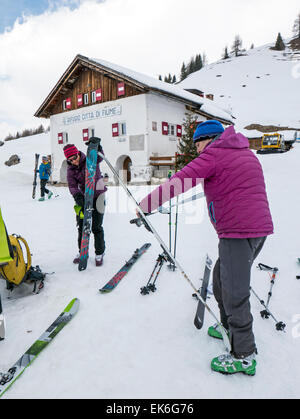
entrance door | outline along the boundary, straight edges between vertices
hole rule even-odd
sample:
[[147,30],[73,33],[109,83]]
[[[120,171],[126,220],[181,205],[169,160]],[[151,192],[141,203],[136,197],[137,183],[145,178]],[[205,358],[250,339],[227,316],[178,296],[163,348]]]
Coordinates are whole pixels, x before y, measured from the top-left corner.
[[123,166],[123,170],[126,171],[127,175],[127,182],[128,184],[131,180],[131,169],[132,163],[131,159],[127,156],[124,161]]

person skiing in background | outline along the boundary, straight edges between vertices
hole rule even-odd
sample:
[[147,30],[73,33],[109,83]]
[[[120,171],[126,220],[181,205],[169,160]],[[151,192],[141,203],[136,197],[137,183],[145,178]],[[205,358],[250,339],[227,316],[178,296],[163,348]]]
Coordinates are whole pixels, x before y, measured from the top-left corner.
[[[64,147],[64,154],[67,160],[67,179],[70,192],[74,199],[77,206],[80,207],[76,214],[76,218],[78,230],[78,246],[79,252],[73,261],[74,265],[79,263],[82,234],[84,213],[85,174],[86,162],[86,156],[83,152],[79,151],[74,144],[69,144]],[[99,163],[103,160],[98,156],[95,180],[96,189],[94,195],[94,208],[92,216],[92,231],[94,235],[95,255],[95,262],[96,266],[100,266],[103,264],[103,260],[105,249],[104,229],[102,225],[103,223],[105,204],[105,194],[106,190],[99,167]],[[99,151],[103,154],[102,146]]]
[[40,165],[38,170],[40,179],[40,184],[41,196],[39,200],[40,201],[44,201],[45,199],[45,192],[48,196],[48,200],[49,199],[54,195],[51,191],[46,188],[46,185],[50,177],[51,173],[51,166],[48,157],[44,156],[42,158],[42,162]]
[[[214,267],[213,276],[213,291],[219,307],[222,326],[228,331],[232,349],[230,354],[224,354],[213,359],[211,363],[212,370],[228,374],[240,372],[250,375],[254,375],[256,371],[256,356],[257,352],[254,335],[252,330],[253,320],[250,309],[250,284],[251,268],[254,260],[260,252],[265,242],[267,236],[273,233],[273,224],[268,202],[262,168],[258,159],[250,149],[248,139],[240,133],[236,133],[234,127],[230,126],[225,131],[220,121],[210,120],[197,125],[193,139],[199,156],[174,175],[166,182],[153,191],[141,201],[140,206],[145,214],[150,213],[172,198],[203,182],[210,219],[219,237],[219,256]],[[217,324],[208,328],[208,334],[213,337],[223,339]]]

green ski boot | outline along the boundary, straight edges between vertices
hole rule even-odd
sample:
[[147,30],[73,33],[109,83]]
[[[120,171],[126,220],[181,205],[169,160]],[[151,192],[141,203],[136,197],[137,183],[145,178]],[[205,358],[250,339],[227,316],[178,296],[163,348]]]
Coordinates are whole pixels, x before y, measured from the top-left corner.
[[[217,323],[208,328],[208,335],[214,338],[222,340],[223,338],[223,337],[219,329],[219,327],[218,323]],[[228,335],[228,332],[227,333]]]
[[220,356],[213,359],[211,363],[211,370],[224,374],[243,373],[250,376],[254,376],[256,371],[256,367],[255,352],[253,354],[247,357],[240,359],[234,358],[234,356],[230,354],[224,354]]
[[45,201],[45,197],[41,197],[39,200],[40,202]]
[[52,195],[53,197],[53,192],[49,191],[48,198],[49,199],[51,199]]

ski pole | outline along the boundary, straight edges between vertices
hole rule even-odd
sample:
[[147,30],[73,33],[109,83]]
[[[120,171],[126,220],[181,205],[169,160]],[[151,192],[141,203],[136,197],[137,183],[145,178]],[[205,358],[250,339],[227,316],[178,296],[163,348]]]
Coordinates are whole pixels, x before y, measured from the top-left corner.
[[219,327],[222,335],[224,344],[226,349],[230,354],[231,350],[231,344],[228,337],[227,333],[215,314],[208,305],[202,298],[199,291],[190,279],[183,269],[178,261],[169,251],[166,245],[151,223],[146,217],[144,213],[139,205],[115,169],[109,161],[101,152],[97,153],[101,156],[106,163],[123,188],[125,192],[135,205],[140,216],[143,221],[143,223],[148,230],[152,232],[158,242],[167,256],[169,261],[173,262],[174,264],[179,270],[183,276],[193,289],[198,295],[200,300],[204,305],[205,307],[215,320]]
[[278,321],[270,311],[263,301],[257,294],[251,286],[250,288],[251,292],[252,292],[261,304],[266,310],[262,311],[261,314],[262,318],[266,318],[267,319],[271,316],[274,321],[275,321],[276,325],[276,330],[280,331],[284,331],[284,330],[286,326],[282,321]]
[[[203,193],[198,193],[189,198],[183,200],[179,202],[172,204],[170,208],[176,207],[196,200],[201,198],[205,197],[205,194]],[[158,213],[167,214],[169,213],[169,209],[165,208],[164,208],[161,206],[160,206],[157,211],[152,212],[151,215],[154,214]]]
[[0,294],[0,340],[4,340],[5,338],[5,321],[2,309],[2,305],[1,296]]

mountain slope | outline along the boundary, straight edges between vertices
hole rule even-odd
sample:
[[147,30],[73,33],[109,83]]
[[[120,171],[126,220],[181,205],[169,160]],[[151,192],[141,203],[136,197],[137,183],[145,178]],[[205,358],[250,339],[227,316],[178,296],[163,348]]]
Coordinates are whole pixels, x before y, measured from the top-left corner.
[[237,119],[236,124],[239,130],[250,124],[273,125],[300,129],[299,101],[300,89],[300,53],[287,48],[284,52],[269,49],[274,45],[270,44],[247,51],[244,56],[234,57],[208,65],[199,71],[191,74],[178,85],[185,89],[197,89],[202,91],[206,94],[214,94],[214,102],[224,109],[229,109]]

